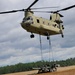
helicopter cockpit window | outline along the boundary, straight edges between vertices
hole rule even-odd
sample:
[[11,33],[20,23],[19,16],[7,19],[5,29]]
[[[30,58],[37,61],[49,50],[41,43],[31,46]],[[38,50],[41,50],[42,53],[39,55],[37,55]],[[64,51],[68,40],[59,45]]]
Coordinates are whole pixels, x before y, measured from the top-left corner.
[[30,15],[29,17],[23,19],[23,22],[30,21],[31,21],[32,23],[33,19]]
[[31,17],[26,18],[26,20],[32,20],[34,19],[30,16]]

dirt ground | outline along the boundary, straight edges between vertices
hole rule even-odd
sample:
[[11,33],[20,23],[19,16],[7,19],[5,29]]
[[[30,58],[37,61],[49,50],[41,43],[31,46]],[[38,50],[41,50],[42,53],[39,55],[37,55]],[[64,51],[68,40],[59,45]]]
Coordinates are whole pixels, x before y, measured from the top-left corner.
[[61,67],[57,69],[57,72],[55,72],[49,73],[51,72],[47,73],[37,74],[38,70],[31,71],[23,72],[14,73],[8,74],[3,74],[6,75],[75,75],[75,66],[71,66],[67,67]]

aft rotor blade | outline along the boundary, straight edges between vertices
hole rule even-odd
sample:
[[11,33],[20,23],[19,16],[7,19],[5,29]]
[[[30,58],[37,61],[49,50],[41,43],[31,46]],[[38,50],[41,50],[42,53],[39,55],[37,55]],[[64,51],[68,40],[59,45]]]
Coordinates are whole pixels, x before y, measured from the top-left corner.
[[27,9],[27,10],[31,8],[38,0],[35,0]]
[[27,9],[23,9],[19,10],[14,10],[10,11],[0,12],[0,14],[2,14],[13,13],[21,11],[25,11]]
[[35,12],[46,13],[57,13],[61,11],[65,11],[75,7],[75,5],[71,5],[73,6],[70,6],[66,8],[61,9],[56,11],[33,11]]
[[70,6],[66,8],[61,9],[54,12],[58,12],[68,10],[75,7],[75,5],[71,5],[73,6]]

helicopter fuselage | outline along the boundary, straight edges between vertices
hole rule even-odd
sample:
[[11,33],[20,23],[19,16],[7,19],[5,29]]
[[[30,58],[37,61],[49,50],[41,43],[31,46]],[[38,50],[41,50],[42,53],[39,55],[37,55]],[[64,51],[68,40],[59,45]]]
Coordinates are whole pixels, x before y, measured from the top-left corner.
[[39,17],[34,16],[33,13],[34,12],[32,12],[28,11],[30,12],[25,12],[25,17],[24,17],[22,22],[21,25],[23,28],[29,32],[38,34],[46,36],[51,35],[61,34],[60,29],[61,28],[61,30],[63,30],[61,25],[60,24],[61,27],[59,28],[59,24],[58,24],[55,22],[51,20],[49,20]]

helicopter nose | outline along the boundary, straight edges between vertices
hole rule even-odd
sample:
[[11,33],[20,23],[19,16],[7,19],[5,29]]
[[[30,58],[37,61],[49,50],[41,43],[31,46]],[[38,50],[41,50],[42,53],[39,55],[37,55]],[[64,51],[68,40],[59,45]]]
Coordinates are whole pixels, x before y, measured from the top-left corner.
[[30,21],[24,21],[26,22],[22,22],[21,25],[23,28],[28,27],[33,23]]
[[30,20],[28,20],[24,23],[31,24],[32,21]]
[[21,26],[23,27],[27,26],[25,27],[30,26],[30,23],[28,22],[23,22],[22,21]]
[[29,20],[31,21],[26,21],[25,24],[27,26],[31,26],[29,25],[33,24],[33,21]]
[[26,26],[30,26],[31,24],[28,22],[25,23]]

